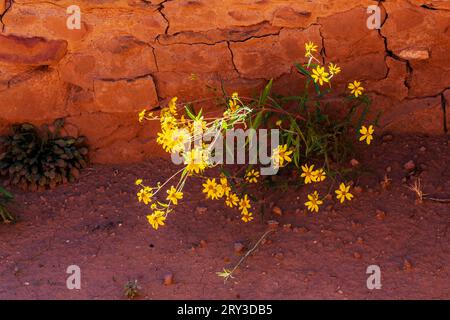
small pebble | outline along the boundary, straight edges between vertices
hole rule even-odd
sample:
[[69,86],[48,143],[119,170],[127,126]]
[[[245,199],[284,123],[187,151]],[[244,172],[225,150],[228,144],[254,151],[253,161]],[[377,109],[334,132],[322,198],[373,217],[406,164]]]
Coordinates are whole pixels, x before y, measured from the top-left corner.
[[413,160],[409,160],[411,161],[406,162],[403,167],[406,171],[412,171],[414,170],[416,166]]
[[356,221],[352,220],[351,223],[352,228],[357,228],[361,227],[361,223],[360,223]]
[[269,227],[269,228],[274,229],[276,229],[278,227],[279,223],[278,221],[274,220],[270,220],[268,221],[267,222],[267,223]]
[[359,161],[355,159],[351,159],[350,162],[351,166],[353,167],[357,167],[359,165]]
[[283,213],[280,207],[276,206],[273,206],[272,209],[272,213],[275,215],[282,216]]
[[308,232],[309,230],[305,227],[294,227],[293,230],[293,232],[301,234],[304,234]]
[[403,270],[406,271],[411,271],[413,267],[412,266],[411,262],[406,259],[404,259]]
[[377,209],[376,212],[376,217],[379,221],[383,221],[385,219],[386,215],[386,213],[384,211],[380,210]]
[[361,194],[363,191],[362,187],[359,186],[355,186],[353,189],[354,193],[357,194]]
[[164,279],[163,284],[167,286],[170,285],[172,285],[174,282],[174,278],[172,273],[168,273],[164,275]]
[[281,252],[279,252],[274,255],[277,260],[283,260],[284,258],[284,254]]
[[200,247],[205,248],[207,245],[207,241],[205,240],[200,240],[199,245],[200,243]]
[[234,249],[235,253],[241,253],[245,250],[245,246],[241,242],[238,242],[234,243]]
[[205,207],[196,207],[195,212],[197,214],[205,214],[207,212],[207,208]]

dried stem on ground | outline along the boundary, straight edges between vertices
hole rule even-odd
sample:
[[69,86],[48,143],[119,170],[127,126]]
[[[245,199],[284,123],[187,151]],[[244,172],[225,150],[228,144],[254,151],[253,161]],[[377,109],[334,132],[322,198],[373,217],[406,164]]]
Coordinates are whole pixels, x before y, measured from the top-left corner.
[[431,197],[424,193],[422,187],[420,178],[419,178],[414,181],[414,184],[408,186],[408,189],[412,191],[416,194],[418,200],[421,202],[424,200],[427,200],[432,201],[445,203],[450,202],[450,198],[439,198]]

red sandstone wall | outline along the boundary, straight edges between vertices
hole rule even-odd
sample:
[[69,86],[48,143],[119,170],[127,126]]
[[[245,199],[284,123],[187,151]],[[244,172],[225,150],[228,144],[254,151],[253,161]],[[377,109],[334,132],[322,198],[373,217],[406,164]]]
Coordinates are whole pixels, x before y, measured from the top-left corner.
[[[450,1],[412,0],[387,0],[379,3],[383,11],[383,23],[381,30],[368,30],[366,7],[379,2],[366,0],[165,0],[13,0],[0,0],[0,11],[3,28],[0,37],[0,131],[10,123],[28,121],[36,123],[49,122],[58,117],[65,117],[71,129],[88,136],[92,145],[96,162],[118,162],[139,160],[155,154],[159,148],[152,143],[156,127],[138,125],[136,113],[145,107],[157,105],[160,101],[176,95],[183,101],[216,95],[210,88],[219,88],[221,80],[227,89],[249,94],[258,91],[268,79],[274,78],[276,90],[294,92],[302,80],[291,67],[294,62],[304,62],[304,42],[310,40],[320,45],[322,57],[340,64],[344,70],[336,79],[335,90],[343,92],[347,81],[361,79],[374,101],[374,108],[384,112],[381,122],[385,130],[439,134],[444,133],[444,107],[450,103]],[[66,26],[66,8],[74,4],[81,8],[82,30],[69,30]]]

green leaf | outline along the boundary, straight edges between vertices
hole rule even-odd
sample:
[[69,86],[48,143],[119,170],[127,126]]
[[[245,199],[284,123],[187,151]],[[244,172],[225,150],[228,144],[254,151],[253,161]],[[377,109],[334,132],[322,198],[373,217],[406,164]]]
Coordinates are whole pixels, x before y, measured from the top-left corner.
[[196,115],[196,120],[199,120],[200,119],[202,115],[202,110],[203,112],[202,108],[201,108],[197,116]]
[[250,128],[255,129],[259,128],[260,125],[262,121],[263,117],[263,112],[261,111],[257,113],[255,119],[250,124]]
[[14,198],[13,197],[12,193],[11,193],[2,187],[0,185],[0,196],[4,197],[6,200],[10,200]]
[[366,105],[361,113],[361,114],[357,122],[356,129],[357,127],[356,133],[362,125],[366,118],[366,116],[369,110],[369,106]]
[[192,120],[196,120],[196,116],[194,114],[190,109],[188,105],[186,105],[185,108],[186,112],[190,119],[191,118]]
[[270,93],[272,88],[273,80],[272,78],[265,87],[263,91],[260,96],[259,101],[259,106],[264,106]]
[[298,63],[296,63],[295,66],[300,72],[301,73],[310,78],[311,77],[309,72],[304,68],[303,67],[303,66]]

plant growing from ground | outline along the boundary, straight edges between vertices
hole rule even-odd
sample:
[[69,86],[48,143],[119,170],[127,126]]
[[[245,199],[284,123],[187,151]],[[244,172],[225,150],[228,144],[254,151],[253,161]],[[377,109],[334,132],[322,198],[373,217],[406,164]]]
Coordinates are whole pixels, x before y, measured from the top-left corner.
[[[167,107],[163,108],[158,116],[144,110],[139,114],[139,121],[148,120],[160,122],[161,130],[158,134],[157,141],[165,151],[170,153],[178,152],[183,164],[182,168],[176,172],[163,183],[158,182],[156,186],[145,185],[142,179],[136,179],[136,185],[141,187],[137,194],[138,201],[150,207],[151,213],[147,215],[148,221],[155,230],[164,225],[167,217],[183,198],[183,189],[189,178],[196,177],[203,179],[203,192],[207,198],[212,200],[223,199],[226,205],[232,208],[237,208],[241,213],[243,221],[250,222],[253,218],[249,196],[244,192],[237,190],[236,186],[226,171],[222,172],[221,176],[216,178],[209,178],[204,175],[204,171],[217,165],[212,159],[216,143],[220,136],[229,130],[245,123],[252,110],[241,101],[237,93],[233,93],[228,102],[227,108],[221,117],[210,118],[203,116],[202,109],[197,113],[188,105],[184,106],[184,115],[178,115],[177,97],[171,99]],[[209,137],[211,142],[206,144],[203,140],[205,137]]]
[[271,95],[272,81],[269,82],[254,109],[254,115],[250,123],[250,127],[257,128],[263,126],[269,128],[278,128],[281,132],[281,144],[285,144],[287,149],[292,151],[292,160],[296,167],[300,170],[305,161],[321,161],[321,166],[330,169],[330,161],[341,163],[352,155],[354,142],[353,131],[360,133],[359,141],[364,141],[369,145],[373,139],[374,128],[372,124],[366,127],[364,123],[370,110],[370,98],[363,93],[365,90],[360,81],[353,81],[347,85],[349,93],[343,100],[348,106],[344,116],[330,116],[330,104],[326,99],[326,95],[330,93],[332,80],[341,72],[341,68],[331,62],[325,67],[312,53],[318,49],[313,43],[307,43],[305,56],[309,61],[304,64],[295,64],[297,71],[305,77],[305,84],[302,92],[294,96]]
[[138,282],[137,280],[131,281],[131,280],[127,282],[124,287],[124,294],[127,298],[132,299],[133,299],[139,295],[139,287]]
[[423,200],[427,200],[444,203],[448,203],[450,202],[450,198],[443,198],[433,197],[423,192],[423,187],[421,183],[421,180],[422,179],[418,178],[414,180],[414,183],[407,186],[408,189],[415,193],[417,201],[422,204]]
[[14,217],[12,215],[8,209],[6,204],[10,203],[13,199],[13,195],[5,189],[4,188],[0,186],[0,216],[2,220],[3,223],[10,223],[15,221]]
[[[331,175],[336,176],[337,172],[331,170],[331,162],[340,163],[350,155],[354,139],[351,134],[352,130],[360,132],[359,141],[364,141],[369,145],[373,139],[374,129],[372,124],[364,125],[371,101],[365,94],[361,82],[355,80],[348,84],[349,95],[345,99],[349,106],[344,116],[339,119],[332,119],[327,113],[327,106],[323,101],[325,95],[331,91],[331,80],[341,72],[341,68],[333,63],[323,66],[313,53],[318,50],[315,44],[309,42],[305,44],[307,63],[296,65],[297,70],[306,78],[304,90],[300,95],[287,97],[271,94],[272,80],[268,83],[258,99],[240,98],[237,93],[225,98],[226,108],[222,117],[210,118],[203,117],[202,110],[196,114],[188,103],[184,108],[184,114],[180,115],[176,97],[170,100],[167,106],[163,108],[158,117],[144,109],[139,115],[139,122],[146,120],[159,121],[161,126],[157,141],[167,153],[179,152],[184,166],[165,181],[154,186],[148,186],[140,179],[135,180],[140,189],[137,194],[138,201],[150,207],[151,213],[146,217],[155,230],[164,225],[168,215],[183,198],[183,189],[189,177],[199,177],[203,179],[203,192],[208,200],[224,199],[227,206],[238,208],[241,213],[241,218],[245,223],[253,220],[251,201],[252,197],[245,192],[246,186],[260,181],[259,172],[249,165],[242,176],[232,174],[222,168],[220,177],[210,178],[204,176],[204,171],[217,165],[210,160],[213,156],[212,151],[219,135],[242,124],[255,129],[262,128],[275,128],[281,131],[280,144],[272,151],[271,156],[277,167],[284,167],[292,163],[301,171],[301,177],[304,184],[321,182]],[[349,184],[341,182],[335,193],[337,198],[341,203],[353,199]],[[324,199],[315,191],[309,195],[305,205],[311,212],[317,212]],[[210,143],[204,143],[202,139],[209,134],[212,138]]]
[[[339,181],[339,186],[334,192],[337,201],[343,203],[352,200],[351,183],[346,181],[335,165],[345,161],[352,153],[355,140],[371,145],[378,116],[373,123],[366,123],[370,105],[370,98],[364,94],[364,88],[360,82],[356,80],[347,85],[348,94],[343,101],[349,105],[343,117],[334,117],[329,115],[328,105],[323,97],[331,91],[331,80],[341,72],[341,68],[334,63],[330,63],[326,66],[313,55],[318,50],[315,44],[309,42],[305,44],[307,63],[295,65],[297,69],[306,79],[304,89],[299,95],[286,97],[272,94],[272,81],[269,82],[258,98],[240,97],[236,92],[229,96],[224,93],[225,111],[221,117],[207,118],[200,110],[197,114],[189,103],[183,106],[183,114],[179,114],[181,108],[175,96],[156,116],[145,109],[139,113],[139,121],[149,120],[159,122],[161,127],[157,141],[167,153],[177,153],[181,159],[182,167],[163,182],[159,182],[154,186],[148,186],[140,177],[135,183],[140,188],[137,194],[138,201],[148,206],[150,211],[147,217],[149,223],[155,229],[165,225],[168,216],[184,197],[183,189],[189,179],[197,177],[202,180],[203,192],[206,198],[212,200],[223,200],[226,206],[239,209],[242,222],[251,222],[254,218],[254,198],[247,191],[248,185],[260,183],[271,178],[262,178],[258,170],[252,165],[243,166],[241,170],[232,174],[221,165],[220,175],[213,177],[205,176],[205,171],[215,166],[213,151],[219,136],[234,128],[241,126],[253,128],[278,129],[281,133],[279,144],[271,152],[270,158],[277,168],[295,166],[300,173],[298,181],[304,184],[320,183],[330,177],[333,183]],[[325,197],[320,195],[317,190],[308,195],[304,205],[309,211],[318,213]],[[267,234],[264,234],[252,250],[248,252],[234,268],[224,270],[217,274],[225,279],[229,278],[247,256],[252,253]],[[203,136],[211,136],[209,142],[203,142]],[[251,139],[247,138],[245,146],[250,148]],[[360,135],[355,137],[355,132]],[[329,194],[334,184],[329,189]]]
[[18,186],[25,190],[35,191],[54,187],[58,184],[75,181],[79,176],[81,169],[86,167],[88,163],[88,149],[85,136],[75,137],[62,135],[62,131],[64,123],[63,119],[57,119],[51,127],[43,125],[40,129],[29,123],[13,125],[11,129],[11,135],[0,137],[0,174],[6,177],[9,184]]
[[[302,92],[294,96],[284,96],[272,94],[272,80],[268,83],[260,97],[254,105],[253,115],[249,122],[249,126],[256,129],[261,127],[279,129],[281,133],[279,150],[274,150],[279,153],[281,167],[293,164],[300,173],[300,177],[303,184],[319,183],[330,177],[335,181],[338,177],[343,178],[344,169],[341,173],[338,165],[349,159],[354,152],[354,143],[356,139],[369,145],[373,141],[374,128],[380,115],[377,115],[373,124],[365,124],[370,110],[371,99],[364,93],[365,89],[360,81],[355,80],[347,85],[348,94],[343,101],[347,106],[342,116],[330,115],[330,106],[326,99],[326,95],[330,93],[332,88],[332,80],[341,72],[341,68],[332,62],[325,65],[313,55],[317,50],[317,46],[309,41],[305,46],[305,56],[308,61],[303,64],[295,64],[296,70],[305,77],[305,84]],[[318,212],[325,196],[321,196],[315,191],[308,195],[305,205],[309,211]],[[335,193],[337,200],[341,202],[352,200],[353,196],[350,191],[350,186],[342,181]],[[355,133],[360,135],[354,138]]]

